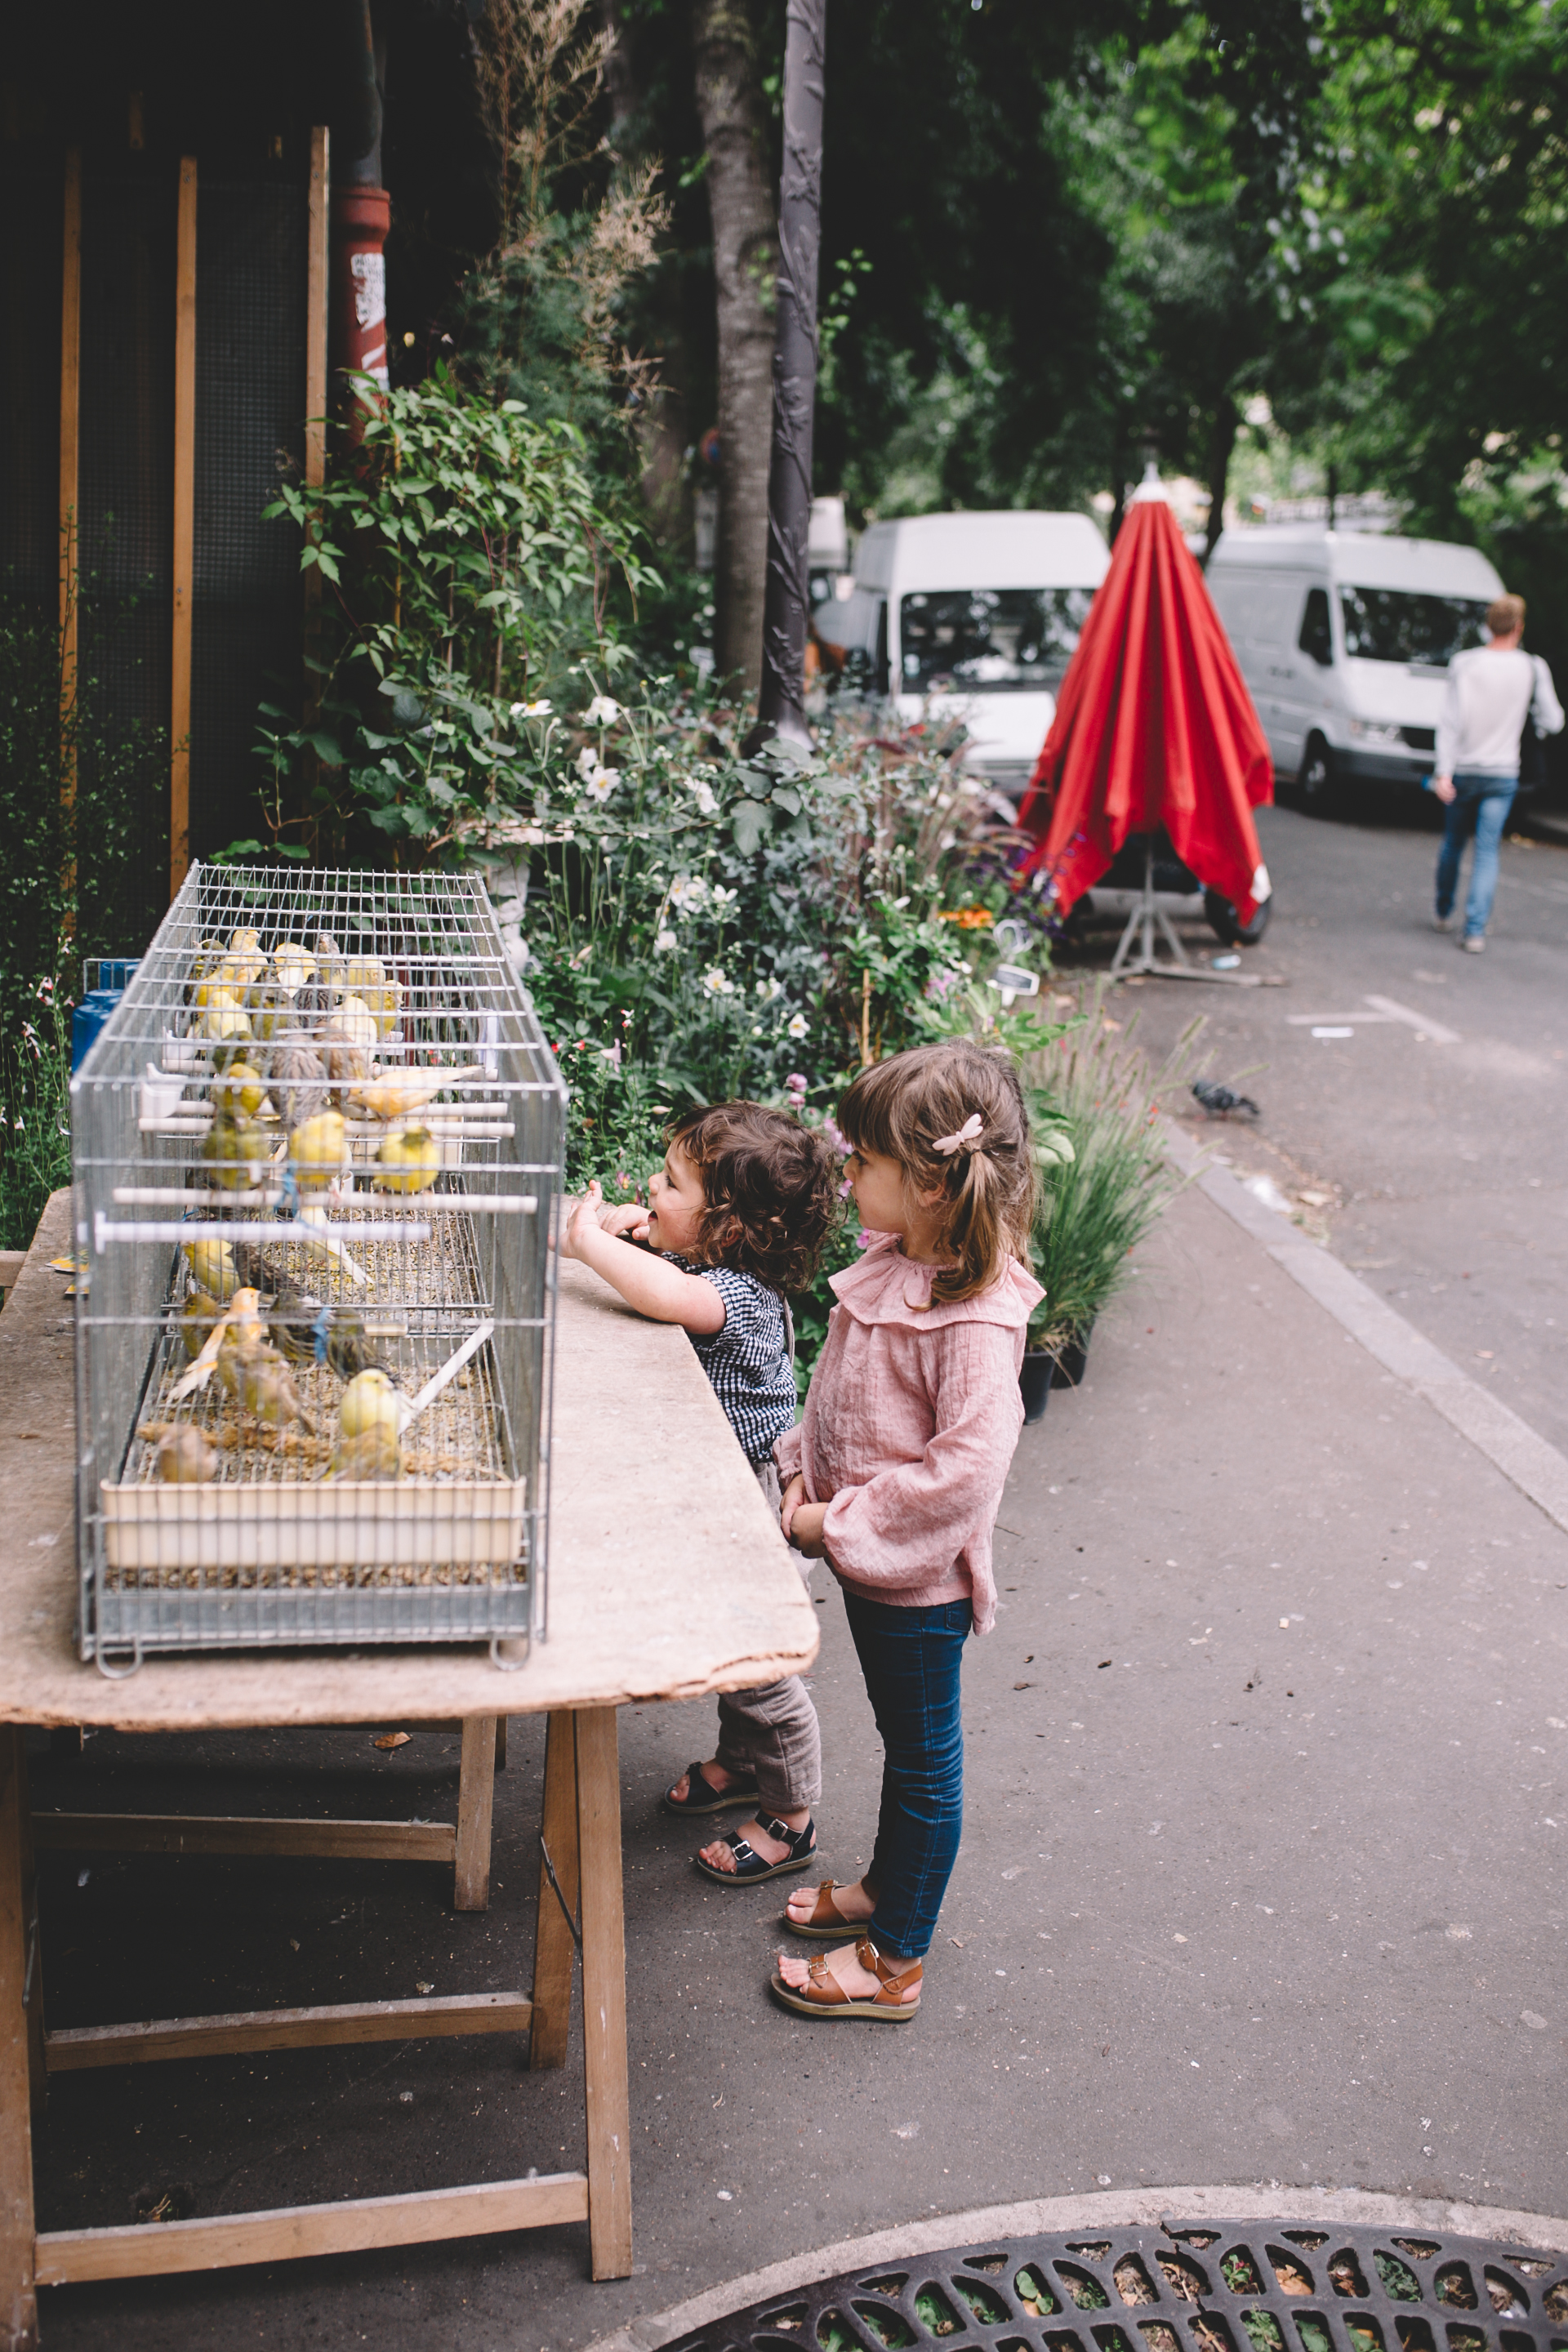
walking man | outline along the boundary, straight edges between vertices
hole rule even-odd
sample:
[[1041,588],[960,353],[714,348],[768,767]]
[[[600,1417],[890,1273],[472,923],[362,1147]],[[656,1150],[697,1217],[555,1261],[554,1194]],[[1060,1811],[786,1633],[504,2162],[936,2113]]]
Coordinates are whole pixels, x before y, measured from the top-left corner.
[[1436,929],[1446,931],[1453,915],[1464,845],[1473,828],[1476,850],[1460,945],[1468,952],[1482,953],[1498,877],[1500,842],[1518,782],[1521,737],[1528,716],[1543,735],[1561,731],[1565,719],[1546,662],[1521,650],[1526,604],[1518,595],[1504,594],[1491,603],[1487,616],[1489,643],[1456,655],[1448,667],[1447,690],[1436,733],[1436,761],[1430,789],[1447,805],[1445,836],[1436,868]]

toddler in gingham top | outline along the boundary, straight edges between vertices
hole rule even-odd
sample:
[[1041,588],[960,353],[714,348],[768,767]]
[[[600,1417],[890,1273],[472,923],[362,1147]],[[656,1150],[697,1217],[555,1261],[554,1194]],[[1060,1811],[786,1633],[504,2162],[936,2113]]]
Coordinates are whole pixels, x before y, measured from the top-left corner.
[[[837,1206],[834,1167],[824,1140],[785,1113],[744,1101],[689,1113],[673,1127],[662,1171],[650,1180],[648,1205],[606,1206],[595,1182],[567,1223],[562,1250],[587,1264],[642,1314],[683,1327],[775,1515],[782,1500],[773,1449],[797,1415],[792,1337],[784,1294],[808,1286]],[[816,1847],[812,1811],[821,1793],[820,1733],[815,1708],[798,1675],[720,1697],[720,1737],[714,1759],[692,1763],[665,1796],[668,1811],[702,1816],[755,1801],[756,1817],[700,1850],[696,1867],[729,1889],[807,1868]]]
[[1024,1265],[1036,1192],[1022,1092],[1010,1059],[957,1041],[907,1052],[862,1072],[837,1109],[859,1218],[873,1236],[858,1265],[831,1278],[837,1297],[800,1424],[779,1438],[774,1457],[785,1485],[783,1528],[803,1553],[826,1557],[838,1581],[885,1754],[880,1809],[871,1864],[853,1885],[827,1883],[791,1896],[784,1923],[799,1936],[838,1947],[806,1961],[781,1953],[772,1990],[786,2008],[830,2020],[909,2021],[919,2005],[922,1967],[958,1849],[962,1821],[961,1662],[967,1634],[988,1633],[996,1614],[991,1538],[1023,1416],[1018,1380],[1029,1313],[1043,1294]]

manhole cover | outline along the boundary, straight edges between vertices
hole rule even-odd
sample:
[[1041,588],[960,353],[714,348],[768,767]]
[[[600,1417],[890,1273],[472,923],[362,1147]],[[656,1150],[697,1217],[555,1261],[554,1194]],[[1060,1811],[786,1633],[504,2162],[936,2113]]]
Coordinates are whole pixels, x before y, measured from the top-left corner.
[[1476,2239],[1358,2229],[1174,2221],[1163,2229],[1134,2227],[985,2242],[854,2271],[772,2299],[681,2337],[665,2352],[918,2352],[935,2343],[946,2352],[1568,2352],[1568,2256]]

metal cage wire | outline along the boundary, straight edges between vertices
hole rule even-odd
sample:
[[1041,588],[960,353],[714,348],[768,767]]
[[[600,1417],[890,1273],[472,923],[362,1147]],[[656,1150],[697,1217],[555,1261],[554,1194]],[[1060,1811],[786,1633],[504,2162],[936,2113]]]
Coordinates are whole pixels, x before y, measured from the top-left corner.
[[563,1170],[566,1090],[476,877],[195,866],[72,1084],[78,1433],[79,1648],[110,1672],[153,1652],[321,1643],[482,1642],[524,1644],[545,1633],[549,1422],[555,1294],[551,1231]]

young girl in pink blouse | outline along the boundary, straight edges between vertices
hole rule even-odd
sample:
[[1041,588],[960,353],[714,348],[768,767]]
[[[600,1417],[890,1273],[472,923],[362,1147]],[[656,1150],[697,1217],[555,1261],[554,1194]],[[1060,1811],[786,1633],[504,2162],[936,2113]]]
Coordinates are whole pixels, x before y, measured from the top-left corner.
[[959,1846],[962,1821],[961,1660],[966,1635],[989,1632],[996,1615],[991,1536],[1023,1417],[1018,1381],[1028,1314],[1043,1294],[1024,1265],[1036,1191],[1022,1093],[1009,1060],[962,1041],[911,1050],[862,1072],[837,1114],[852,1151],[847,1167],[862,1224],[876,1235],[858,1265],[831,1278],[837,1298],[800,1425],[779,1439],[773,1454],[784,1486],[783,1528],[805,1555],[826,1558],[844,1590],[847,1612],[886,1755],[873,1860],[859,1882],[803,1890],[789,1902],[785,1923],[799,1936],[837,1946],[806,1961],[781,1953],[772,1990],[790,2009],[831,2019],[908,2020],[919,2007],[922,1967]]

